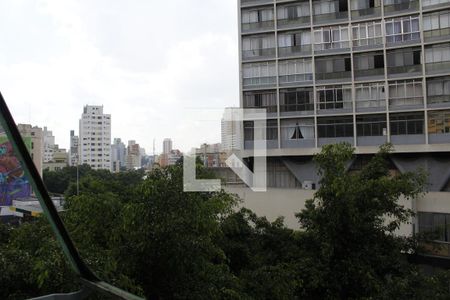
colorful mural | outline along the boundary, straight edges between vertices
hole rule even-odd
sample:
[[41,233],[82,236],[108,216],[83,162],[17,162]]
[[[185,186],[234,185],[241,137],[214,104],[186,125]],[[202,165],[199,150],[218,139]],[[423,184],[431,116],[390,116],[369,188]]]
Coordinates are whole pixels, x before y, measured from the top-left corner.
[[[12,205],[12,200],[29,197],[31,194],[31,186],[18,160],[14,154],[13,148],[11,143],[8,139],[5,134],[0,132],[0,206],[8,206]],[[28,148],[31,149],[31,138],[25,138],[24,141]]]

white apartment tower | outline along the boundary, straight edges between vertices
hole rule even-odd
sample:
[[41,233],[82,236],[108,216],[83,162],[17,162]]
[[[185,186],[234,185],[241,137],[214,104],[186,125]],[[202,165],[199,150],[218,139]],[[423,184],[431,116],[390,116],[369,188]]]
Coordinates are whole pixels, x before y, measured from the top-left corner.
[[170,153],[172,150],[173,144],[171,139],[170,138],[166,138],[165,140],[164,138],[163,145],[163,153],[166,154]]
[[69,160],[69,164],[70,166],[74,166],[78,165],[79,143],[79,137],[75,135],[74,130],[71,130],[70,133],[70,141]]
[[223,151],[242,150],[242,121],[240,117],[241,112],[241,108],[234,108],[230,107],[225,109],[223,117],[221,121],[221,148]]
[[52,131],[49,131],[45,126],[43,132],[44,149],[44,153],[43,162],[47,163],[53,160],[54,155],[55,143],[55,138],[52,133]]
[[111,170],[111,114],[103,114],[103,106],[95,106],[85,105],[82,116],[79,123],[79,150],[79,160],[80,164],[86,164],[95,170],[102,169]]

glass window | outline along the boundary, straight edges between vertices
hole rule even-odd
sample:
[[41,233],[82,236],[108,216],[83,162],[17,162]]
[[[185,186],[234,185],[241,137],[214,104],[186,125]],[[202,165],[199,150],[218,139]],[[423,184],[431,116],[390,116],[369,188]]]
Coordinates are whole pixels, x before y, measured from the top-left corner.
[[424,133],[424,113],[403,113],[401,114],[391,114],[390,119],[390,123],[391,135],[415,135]]
[[337,86],[323,86],[317,88],[317,98],[318,104],[317,106],[318,110],[331,109],[341,109],[345,108],[352,109],[352,91],[350,85],[339,85]]
[[314,111],[314,106],[313,89],[308,87],[309,88],[304,88],[290,89],[280,90],[280,108],[281,112],[302,111]]
[[416,40],[420,39],[419,20],[419,16],[410,16],[406,17],[398,18],[386,20],[386,43],[394,43],[407,41]]
[[389,102],[392,107],[398,106],[411,105],[419,105],[423,104],[423,95],[422,80],[401,80],[399,81],[394,81],[389,83]]
[[277,111],[277,105],[276,100],[277,102],[276,92],[274,91],[260,91],[256,92],[244,92],[244,108],[267,108],[267,113],[272,113]]
[[380,82],[373,83],[368,83],[355,85],[355,93],[356,107],[359,108],[382,107],[386,107],[385,91],[385,87],[384,83]]
[[428,113],[428,133],[431,134],[450,134],[450,111],[446,110],[442,111],[433,111]]
[[334,117],[332,118],[318,118],[318,137],[321,138],[350,137],[354,136],[353,135],[353,117]]
[[280,83],[298,82],[307,81],[312,81],[312,63],[311,59],[298,59],[296,60],[292,60],[282,61],[279,63],[279,67]]
[[424,233],[429,233],[429,239],[434,240],[445,242],[450,242],[450,214],[439,213],[419,212],[418,214],[419,228],[419,232]]
[[357,124],[357,136],[381,136],[386,135],[387,131],[386,115],[363,115],[361,116],[357,116],[356,120]]
[[333,49],[346,48],[350,46],[349,41],[349,26],[337,26],[335,27],[325,27],[314,30],[314,49],[317,51],[329,49]]

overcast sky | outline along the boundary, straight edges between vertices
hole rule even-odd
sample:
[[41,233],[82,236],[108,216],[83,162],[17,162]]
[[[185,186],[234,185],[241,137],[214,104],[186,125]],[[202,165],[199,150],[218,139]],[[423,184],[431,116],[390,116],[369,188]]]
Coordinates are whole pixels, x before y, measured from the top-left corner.
[[126,141],[134,139],[146,148],[147,152],[152,152],[153,139],[156,139],[157,152],[161,151],[162,140],[166,137],[172,137],[175,147],[185,150],[204,142],[220,142],[220,121],[194,120],[197,109],[218,109],[239,104],[238,79],[238,60],[237,5],[235,0],[173,0],[167,1],[138,0],[1,0],[0,8],[0,89],[17,123],[30,123],[41,127],[46,126],[53,131],[58,145],[68,147],[70,129],[78,130],[78,123],[84,104],[103,105],[105,112],[112,114],[112,138],[119,137]]

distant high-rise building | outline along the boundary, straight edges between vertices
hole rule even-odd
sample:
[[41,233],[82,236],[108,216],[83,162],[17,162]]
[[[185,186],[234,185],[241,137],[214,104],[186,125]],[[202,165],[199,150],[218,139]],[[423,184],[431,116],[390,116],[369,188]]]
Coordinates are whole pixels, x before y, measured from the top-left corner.
[[67,167],[68,163],[68,154],[66,150],[67,149],[60,149],[58,145],[55,145],[53,149],[53,155],[52,160],[45,162],[44,162],[43,166],[44,170],[55,171],[63,169],[65,167]]
[[165,154],[169,154],[172,150],[173,144],[171,139],[170,138],[166,138],[165,140],[164,138],[163,145],[163,153]]
[[240,115],[241,110],[238,108],[234,108],[230,107],[225,109],[223,117],[221,123],[221,146],[223,151],[240,150],[242,141],[241,137],[242,127],[242,121]]
[[112,166],[112,170],[115,172],[119,172],[122,168],[126,167],[126,154],[127,150],[125,145],[121,140],[120,138],[115,138],[113,143],[111,147]]
[[139,144],[137,144],[135,140],[130,140],[128,143],[126,161],[126,166],[129,170],[141,168],[141,153]]
[[70,140],[69,159],[69,164],[70,166],[74,166],[78,165],[79,149],[79,137],[77,136],[75,136],[74,130],[71,130],[70,133]]
[[30,153],[34,163],[37,169],[42,177],[43,166],[44,152],[44,143],[43,132],[42,128],[35,126],[34,127],[28,124],[18,124],[18,129],[22,136],[25,140],[30,139],[32,143],[29,145],[30,149]]
[[43,132],[44,151],[43,162],[45,163],[49,162],[53,160],[55,145],[55,138],[52,133],[52,131],[49,131],[45,126]]
[[85,105],[79,124],[80,127],[79,132],[79,141],[80,145],[79,160],[80,164],[86,164],[95,170],[102,169],[111,170],[112,165],[111,160],[111,114],[103,114],[103,106],[95,106]]

